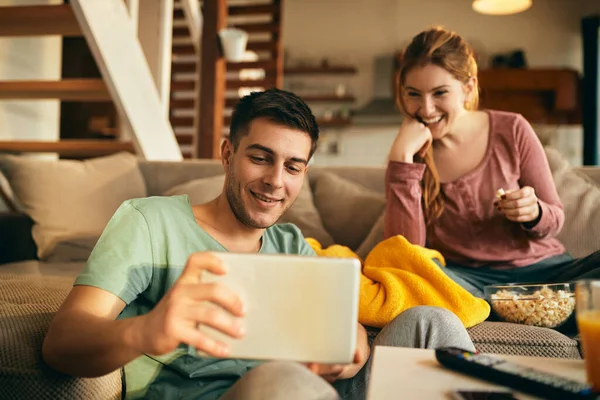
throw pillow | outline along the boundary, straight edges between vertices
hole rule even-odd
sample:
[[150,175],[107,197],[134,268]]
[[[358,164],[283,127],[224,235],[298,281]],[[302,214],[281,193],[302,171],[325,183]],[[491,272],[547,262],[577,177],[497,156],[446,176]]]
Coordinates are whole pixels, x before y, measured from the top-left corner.
[[577,258],[586,256],[600,249],[600,244],[597,239],[600,235],[600,197],[600,188],[585,175],[576,171],[558,151],[552,148],[546,148],[546,154],[560,198],[563,204],[565,215],[565,221],[562,229],[557,237],[565,246],[571,255]]
[[357,250],[356,253],[361,259],[365,260],[367,256],[374,247],[379,243],[383,241],[384,237],[385,211],[384,211],[377,220],[365,239],[361,244]]
[[0,167],[24,212],[34,220],[32,234],[38,249],[38,257],[43,260],[50,254],[57,243],[65,240],[82,237],[98,237],[116,210],[125,200],[147,196],[145,183],[138,168],[136,156],[128,153],[119,153],[111,155],[83,161],[67,160],[50,160],[31,157],[7,156],[0,157]]
[[[333,244],[333,240],[323,226],[319,214],[314,205],[311,191],[307,179],[299,195],[293,205],[283,214],[277,223],[292,223],[298,226],[305,237],[312,237],[316,239],[324,246],[328,246]],[[225,175],[218,175],[218,176],[193,180],[174,187],[164,193],[165,196],[188,194],[192,204],[202,204],[214,199],[222,192],[224,183]]]
[[187,194],[189,196],[191,204],[202,204],[211,201],[220,195],[223,189],[224,183],[225,175],[219,175],[211,177],[196,179],[178,185],[168,190],[164,194],[164,196],[170,196]]
[[385,204],[384,196],[368,189],[361,185],[329,172],[324,172],[317,177],[313,194],[315,204],[325,227],[334,239],[336,244],[340,244],[356,250],[365,239],[384,210]]
[[[2,167],[0,164],[0,200],[5,206],[8,211],[15,212],[23,212],[22,208],[19,204],[6,178],[2,173],[1,168]],[[2,209],[1,204],[0,209]]]
[[320,215],[313,201],[313,194],[310,188],[308,177],[306,177],[303,187],[293,205],[283,214],[277,223],[294,223],[300,230],[305,238],[315,238],[324,248],[334,244],[334,240],[324,226]]

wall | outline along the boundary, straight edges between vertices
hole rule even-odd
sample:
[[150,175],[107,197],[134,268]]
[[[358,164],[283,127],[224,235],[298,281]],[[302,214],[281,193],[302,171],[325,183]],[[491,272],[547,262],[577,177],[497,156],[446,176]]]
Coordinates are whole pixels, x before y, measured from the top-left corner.
[[[600,0],[533,0],[533,7],[525,12],[510,16],[486,16],[473,12],[470,0],[289,0],[285,4],[283,38],[289,64],[300,62],[315,62],[325,57],[333,64],[337,62],[356,65],[360,73],[345,82],[357,97],[356,107],[365,104],[372,96],[372,66],[375,56],[388,54],[402,49],[416,33],[432,25],[441,25],[457,32],[467,39],[479,54],[481,68],[487,67],[490,55],[519,48],[524,50],[530,67],[567,67],[581,71],[582,60],[580,30],[580,18],[600,10]],[[321,164],[379,164],[385,161],[388,143],[392,141],[398,128],[391,126],[387,128],[356,127],[326,135],[329,144],[339,138],[338,154],[318,154],[315,162]],[[581,128],[562,129],[554,127],[541,127],[562,138],[553,141],[569,148],[565,150],[575,164],[580,153]],[[339,78],[318,78],[318,84],[334,86]],[[365,141],[364,136],[372,134],[372,141]]]
[[[62,43],[60,36],[47,36],[45,37],[36,37],[0,38],[0,80],[59,80],[61,75],[61,65]],[[58,100],[15,101],[1,100],[0,105],[0,140],[56,140],[59,136],[59,109],[60,105]],[[0,0],[0,6],[46,4],[61,4],[62,0]]]
[[[61,76],[62,39],[56,35],[46,37],[36,37],[0,38],[0,80],[58,80]],[[12,101],[0,100],[0,140],[58,140],[59,134],[60,104],[58,100]],[[61,4],[62,0],[0,0],[0,6],[48,4]],[[0,212],[6,208],[0,200]]]

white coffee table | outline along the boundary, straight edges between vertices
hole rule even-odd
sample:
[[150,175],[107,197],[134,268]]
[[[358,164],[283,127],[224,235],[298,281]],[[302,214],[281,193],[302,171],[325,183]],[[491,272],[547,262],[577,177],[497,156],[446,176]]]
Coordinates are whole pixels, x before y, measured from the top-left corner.
[[[377,346],[375,350],[367,398],[373,400],[450,399],[448,392],[458,389],[492,389],[501,387],[473,377],[444,368],[436,361],[434,350],[417,349]],[[501,355],[507,360],[580,381],[585,382],[585,368],[582,360],[577,360]],[[518,399],[535,399],[537,398],[517,392]]]

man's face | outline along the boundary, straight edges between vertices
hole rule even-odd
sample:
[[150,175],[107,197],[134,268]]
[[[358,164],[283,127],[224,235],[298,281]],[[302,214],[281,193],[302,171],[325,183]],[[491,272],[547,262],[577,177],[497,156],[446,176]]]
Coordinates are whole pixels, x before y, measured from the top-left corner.
[[275,224],[280,217],[293,203],[301,190],[305,177],[311,144],[311,139],[308,133],[283,126],[263,118],[251,121],[248,134],[242,137],[235,153],[232,144],[228,139],[222,145],[222,160],[225,166],[226,176],[225,188],[228,201],[236,217],[246,226],[257,229],[263,229]]

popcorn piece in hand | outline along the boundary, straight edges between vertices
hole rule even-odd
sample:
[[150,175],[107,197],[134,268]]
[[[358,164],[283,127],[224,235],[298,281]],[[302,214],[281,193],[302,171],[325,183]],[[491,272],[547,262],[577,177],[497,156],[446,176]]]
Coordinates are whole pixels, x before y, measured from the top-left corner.
[[496,193],[496,197],[499,199],[501,199],[504,194],[505,196],[505,192],[503,188],[499,188],[501,189],[498,189]]

